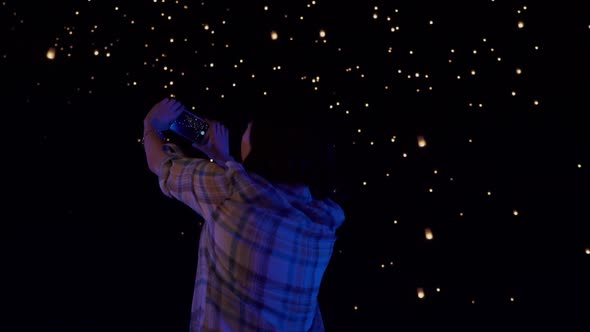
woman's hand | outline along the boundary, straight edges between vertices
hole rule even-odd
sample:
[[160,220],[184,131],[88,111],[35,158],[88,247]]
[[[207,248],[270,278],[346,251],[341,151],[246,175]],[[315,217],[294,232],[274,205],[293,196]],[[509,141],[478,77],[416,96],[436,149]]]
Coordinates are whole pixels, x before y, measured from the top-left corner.
[[192,146],[206,154],[209,158],[213,159],[217,162],[222,164],[229,160],[235,160],[230,156],[229,141],[229,132],[226,127],[217,121],[211,120],[206,120],[210,125],[206,136],[201,144],[194,143]]
[[181,103],[174,99],[165,98],[153,106],[144,119],[144,126],[151,126],[155,131],[161,132],[168,129],[170,123],[178,117],[185,108]]

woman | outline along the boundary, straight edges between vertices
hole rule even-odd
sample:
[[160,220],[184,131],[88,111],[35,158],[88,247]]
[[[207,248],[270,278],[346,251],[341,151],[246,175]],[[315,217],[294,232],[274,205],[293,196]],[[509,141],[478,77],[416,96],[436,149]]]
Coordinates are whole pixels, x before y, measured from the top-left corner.
[[210,125],[205,142],[192,145],[207,155],[210,159],[189,157],[174,143],[165,143],[161,134],[185,108],[176,100],[166,98],[152,107],[144,120],[144,146],[149,169],[158,176],[160,188],[164,194],[189,206],[205,220],[200,236],[197,267],[191,314],[190,331],[324,331],[323,321],[317,298],[323,275],[331,257],[337,230],[345,219],[343,209],[328,196],[332,191],[334,168],[333,148],[321,133],[323,129],[299,116],[288,117],[288,113],[263,114],[250,120],[241,140],[241,163],[234,160],[229,150],[229,134],[227,129],[217,121],[209,121]]

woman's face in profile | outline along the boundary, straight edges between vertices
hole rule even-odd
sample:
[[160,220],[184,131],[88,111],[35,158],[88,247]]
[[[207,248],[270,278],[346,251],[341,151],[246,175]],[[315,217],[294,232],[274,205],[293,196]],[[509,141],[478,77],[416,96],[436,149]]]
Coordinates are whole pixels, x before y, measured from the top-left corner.
[[247,127],[245,131],[242,136],[241,145],[241,155],[242,161],[243,163],[251,150],[250,139],[250,134],[252,122],[249,122]]

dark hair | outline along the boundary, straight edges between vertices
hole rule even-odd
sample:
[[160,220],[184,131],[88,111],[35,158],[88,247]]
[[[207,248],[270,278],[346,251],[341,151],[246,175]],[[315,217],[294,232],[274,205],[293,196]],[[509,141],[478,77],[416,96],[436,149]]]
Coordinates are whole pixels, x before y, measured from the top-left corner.
[[304,184],[309,186],[312,194],[315,198],[324,198],[333,192],[336,180],[337,164],[334,145],[336,141],[329,136],[330,128],[329,121],[326,115],[326,110],[321,103],[317,103],[317,99],[298,95],[284,96],[265,97],[265,101],[257,103],[255,111],[251,113],[249,119],[252,123],[250,135],[251,152],[243,162],[246,171],[258,174],[272,183],[297,184]]

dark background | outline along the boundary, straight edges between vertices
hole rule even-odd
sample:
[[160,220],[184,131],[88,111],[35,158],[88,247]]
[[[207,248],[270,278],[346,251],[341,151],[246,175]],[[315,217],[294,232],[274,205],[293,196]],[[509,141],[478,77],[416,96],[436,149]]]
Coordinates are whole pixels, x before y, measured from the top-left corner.
[[[341,177],[335,198],[346,210],[347,220],[339,231],[333,258],[323,280],[320,302],[327,331],[424,331],[438,328],[454,330],[529,330],[540,327],[567,331],[588,330],[590,242],[588,204],[588,110],[590,39],[590,16],[580,2],[530,3],[507,1],[318,1],[314,4],[302,1],[202,2],[47,1],[43,2],[2,1],[0,8],[2,99],[5,132],[6,225],[9,247],[6,274],[15,277],[7,284],[18,322],[10,331],[187,331],[201,219],[189,209],[161,194],[155,176],[148,171],[140,141],[143,118],[153,104],[171,94],[203,116],[219,119],[229,126],[236,143],[246,114],[267,94],[293,92],[303,100],[320,97],[316,111],[301,116],[327,116],[339,152]],[[428,144],[421,149],[416,142],[421,134]],[[45,56],[51,47],[56,49],[54,60]],[[433,240],[425,239],[426,228],[433,232]],[[302,78],[303,88],[290,85]],[[278,31],[278,40],[272,40],[270,31]],[[426,297],[417,297],[419,287]]]

